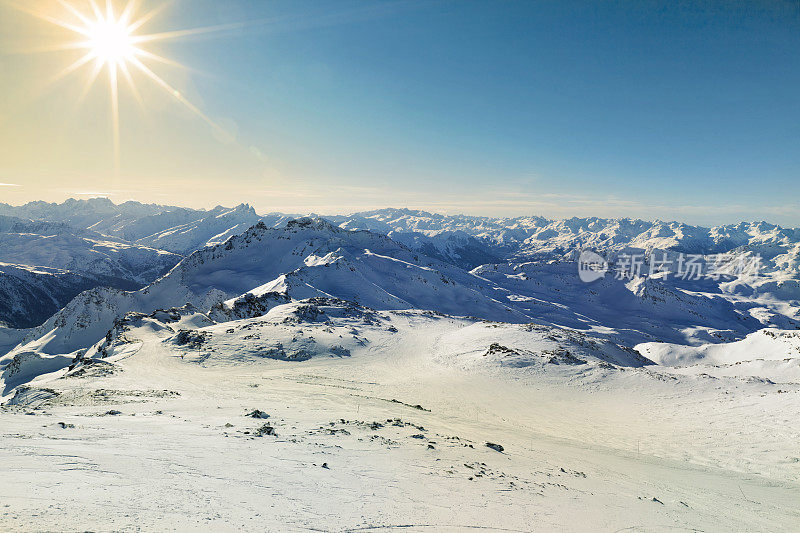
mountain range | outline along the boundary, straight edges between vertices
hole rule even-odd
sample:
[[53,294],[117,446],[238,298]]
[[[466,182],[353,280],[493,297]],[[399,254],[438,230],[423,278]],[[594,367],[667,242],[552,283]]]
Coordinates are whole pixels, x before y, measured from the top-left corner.
[[[759,222],[706,228],[674,222],[589,218],[552,221],[539,217],[497,218],[441,215],[405,209],[388,209],[336,216],[269,214],[259,216],[250,205],[203,210],[127,202],[118,205],[105,198],[54,203],[34,202],[20,206],[0,205],[0,322],[5,323],[0,340],[9,361],[15,354],[30,351],[49,355],[78,352],[99,341],[126,312],[145,313],[189,304],[204,311],[258,309],[266,313],[272,304],[321,297],[334,298],[379,310],[416,309],[506,323],[534,323],[592,333],[631,348],[644,342],[666,342],[692,346],[738,340],[765,327],[788,329],[800,327],[800,230]],[[745,280],[734,275],[692,280],[662,272],[625,277],[609,274],[590,284],[577,277],[576,255],[588,247],[612,261],[625,253],[666,254],[697,254],[707,261],[715,254],[759,254],[764,265],[760,276]]]

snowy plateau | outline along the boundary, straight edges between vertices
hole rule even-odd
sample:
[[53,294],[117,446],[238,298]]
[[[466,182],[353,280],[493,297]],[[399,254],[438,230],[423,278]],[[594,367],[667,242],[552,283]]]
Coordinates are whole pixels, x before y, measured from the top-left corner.
[[[753,221],[712,227],[631,219],[449,216],[399,208],[340,215],[258,213],[249,205],[208,210],[92,199],[0,207],[0,531],[800,531],[800,229]],[[611,272],[588,284],[578,276],[578,255],[587,248],[612,262],[631,252],[651,258],[692,254],[708,265],[719,253],[761,258],[759,276],[745,278],[734,271],[690,280],[667,270],[620,277]]]

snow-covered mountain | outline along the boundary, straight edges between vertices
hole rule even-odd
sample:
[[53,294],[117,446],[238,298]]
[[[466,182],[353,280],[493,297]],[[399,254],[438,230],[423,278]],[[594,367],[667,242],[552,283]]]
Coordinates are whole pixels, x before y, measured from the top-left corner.
[[[704,255],[741,251],[761,254],[770,270],[779,275],[776,284],[800,276],[800,229],[782,227],[764,222],[746,222],[712,227],[692,226],[684,223],[591,217],[551,220],[536,216],[503,218],[436,214],[416,210],[388,208],[345,215],[324,215],[326,219],[345,229],[363,229],[384,234],[418,252],[468,268],[490,263],[538,261],[556,259],[574,259],[577,249],[590,248],[612,257],[626,250],[641,250],[648,253],[661,250]],[[42,221],[66,223],[79,229],[87,229],[122,240],[185,254],[206,245],[224,241],[228,236],[242,232],[260,219],[270,227],[279,226],[298,216],[275,213],[260,216],[247,203],[231,208],[219,206],[209,211],[126,201],[118,205],[106,199],[96,198],[87,200],[68,200],[60,204],[33,202],[20,206],[0,205],[0,214]]]
[[384,234],[416,251],[468,269],[484,264],[501,262],[498,251],[473,235],[460,229],[447,229],[445,224],[441,229],[428,229],[436,223],[422,224],[409,224],[408,210],[392,210],[388,209],[381,212],[358,213],[350,216],[325,216],[326,219],[343,228],[350,229],[362,229]]
[[334,222],[345,227],[367,229],[383,233],[395,232],[408,233],[417,233],[428,236],[433,236],[443,232],[463,232],[478,239],[488,247],[487,252],[498,254],[502,257],[512,256],[518,249],[521,243],[526,239],[538,228],[546,226],[550,221],[541,217],[496,218],[461,215],[448,215],[434,214],[418,210],[387,208],[378,210],[357,213],[347,216],[328,217]]
[[70,271],[44,267],[35,267],[5,263],[0,263],[0,327],[27,328],[39,325],[81,292],[96,286],[104,280]]
[[[551,261],[575,261],[580,251],[587,248],[600,253],[612,262],[622,254],[638,253],[657,257],[666,252],[674,260],[678,254],[701,255],[700,263],[711,264],[719,253],[761,257],[761,266],[759,278],[742,284],[739,280],[723,280],[714,290],[746,297],[754,296],[785,301],[800,301],[800,229],[782,227],[764,222],[747,222],[711,227],[693,226],[686,223],[621,219],[605,219],[593,217],[550,220],[540,217],[493,218],[459,215],[449,216],[405,209],[384,209],[330,218],[343,227],[364,228],[382,232],[410,244],[412,248],[443,251],[437,257],[459,264],[462,256],[484,258],[496,257],[501,259],[476,262],[501,264],[544,263]],[[441,245],[430,241],[454,234],[475,238],[468,243],[469,251],[463,254],[458,246]]]
[[86,200],[69,199],[60,204],[36,201],[18,207],[0,203],[0,215],[36,221],[54,223],[73,228],[77,231],[86,230],[118,240],[169,251],[185,255],[208,244],[217,244],[231,236],[242,232],[262,219],[272,227],[290,219],[290,215],[272,214],[261,217],[247,203],[231,208],[219,206],[209,210],[141,203],[132,201],[116,204],[105,198],[93,198]]
[[104,283],[127,288],[132,288],[149,282],[166,272],[180,260],[180,256],[173,253],[108,237],[89,230],[80,230],[66,224],[28,220],[0,216],[0,261],[11,263],[69,270],[79,274],[102,277]]
[[498,263],[503,261],[477,239],[462,231],[446,231],[430,234],[425,234],[414,232],[405,232],[391,231],[387,235],[398,242],[402,243],[411,249],[432,257],[451,263],[466,269],[470,269],[488,263]]
[[186,223],[168,227],[136,239],[136,243],[184,254],[188,254],[198,249],[223,242],[229,237],[243,232],[261,219],[252,207],[246,204],[241,204],[231,209],[219,206],[206,213],[201,217]]
[[296,299],[317,296],[331,296],[363,303],[379,309],[418,308],[459,315],[473,315],[496,320],[523,322],[531,319],[524,313],[492,297],[494,287],[485,280],[447,263],[420,255],[385,236],[365,231],[347,231],[320,219],[297,219],[280,228],[269,228],[262,222],[220,244],[198,250],[182,261],[166,275],[141,290],[131,292],[104,288],[93,289],[77,297],[47,321],[27,334],[21,350],[34,350],[49,353],[71,352],[92,343],[104,335],[116,319],[131,311],[144,312],[188,304],[207,310],[223,301],[251,292],[256,296],[271,292],[281,293]]
[[92,230],[132,242],[160,233],[174,227],[182,226],[199,220],[207,216],[209,212],[179,207],[165,207],[153,213],[140,216],[126,216],[121,213],[101,220],[90,226]]
[[164,211],[166,207],[154,204],[144,204],[132,201],[116,204],[106,198],[92,198],[84,200],[70,198],[59,204],[40,201],[34,201],[20,206],[16,206],[0,203],[0,215],[4,215],[34,220],[40,220],[64,223],[80,229],[92,229],[96,225],[101,225],[111,220],[134,220]]
[[[236,237],[245,221],[260,220],[253,209],[244,204],[230,210],[219,208],[199,219],[138,240],[177,250],[200,249],[154,285],[136,293],[100,290],[73,303],[55,322],[71,323],[75,313],[98,325],[95,336],[126,311],[148,312],[153,309],[190,303],[206,309],[217,303],[249,293],[252,297],[274,292],[294,298],[333,296],[378,308],[421,308],[454,315],[471,315],[512,322],[540,320],[588,331],[603,331],[618,341],[634,343],[650,340],[693,343],[739,338],[763,326],[795,327],[800,317],[790,299],[796,292],[794,231],[763,225],[741,225],[737,228],[706,230],[681,225],[622,220],[582,219],[552,222],[539,218],[506,220],[475,217],[449,217],[405,210],[386,210],[345,218],[327,218],[347,230],[317,220],[288,223],[283,215],[271,214],[253,228]],[[590,246],[611,255],[624,250],[663,250],[704,253],[728,249],[736,244],[738,250],[765,252],[765,259],[775,270],[756,284],[742,285],[734,277],[692,286],[657,278],[626,280],[607,279],[589,286],[575,277],[575,263],[569,261],[581,247]],[[512,256],[531,255],[538,261],[501,263],[492,253],[501,253],[513,239],[496,233],[493,242],[503,246],[483,247],[487,234],[505,223],[519,246]],[[36,264],[50,260],[10,256],[16,263]],[[470,273],[461,268],[478,262],[480,258],[492,261]],[[389,237],[366,231],[348,231],[360,225],[387,232]],[[84,305],[106,305],[106,311],[84,309]],[[52,345],[54,349],[78,346],[73,342]],[[81,237],[96,247],[109,244]],[[140,249],[133,245],[116,243],[117,247]],[[267,240],[251,250],[252,241]],[[39,245],[24,248],[42,253]],[[80,271],[73,263],[61,267]]]
[[387,234],[391,232],[414,233],[431,236],[446,232],[462,232],[477,239],[487,247],[487,251],[506,259],[550,259],[567,257],[576,250],[590,248],[606,253],[619,252],[626,249],[665,250],[695,254],[717,254],[739,249],[752,250],[797,275],[798,271],[797,246],[800,241],[800,228],[785,228],[765,222],[747,222],[711,227],[693,226],[685,223],[623,219],[606,219],[593,217],[550,220],[540,217],[493,218],[462,215],[442,215],[415,210],[390,208],[327,218],[344,227],[366,229]]
[[[213,306],[222,317],[249,317],[286,301],[319,297],[334,297],[378,309],[423,309],[456,316],[468,315],[509,323],[541,322],[599,335],[627,346],[654,341],[691,344],[734,341],[764,327],[796,328],[800,323],[797,268],[800,232],[763,223],[702,228],[686,224],[590,218],[550,221],[540,217],[497,218],[437,215],[418,211],[387,209],[344,216],[294,220],[275,213],[261,217],[246,203],[231,209],[219,207],[209,212],[128,202],[117,206],[108,201],[73,201],[62,204],[33,203],[16,209],[34,215],[86,223],[118,236],[108,238],[93,230],[78,230],[61,222],[0,219],[0,227],[10,236],[0,244],[0,260],[26,265],[46,265],[81,274],[113,275],[139,282],[154,278],[159,266],[147,267],[153,256],[173,265],[179,257],[160,249],[170,249],[188,256],[166,275],[139,291],[98,288],[79,296],[40,327],[24,335],[28,348],[51,353],[81,349],[105,334],[115,319],[130,311],[145,313],[189,303],[208,312]],[[661,275],[617,279],[611,275],[588,285],[577,276],[576,253],[586,246],[603,253],[612,261],[622,253],[633,251],[702,254],[705,262],[710,254],[733,251],[763,255],[766,275],[746,282],[734,276],[692,281]],[[146,236],[141,234],[175,222],[184,222]],[[54,248],[71,250],[71,255],[52,252]],[[83,219],[76,211],[88,209]]]
[[181,257],[176,254],[114,239],[89,230],[81,230],[60,222],[35,221],[0,215],[0,318],[0,322],[13,327],[30,327],[39,325],[83,290],[104,286],[122,289],[136,289],[159,277],[177,263]]

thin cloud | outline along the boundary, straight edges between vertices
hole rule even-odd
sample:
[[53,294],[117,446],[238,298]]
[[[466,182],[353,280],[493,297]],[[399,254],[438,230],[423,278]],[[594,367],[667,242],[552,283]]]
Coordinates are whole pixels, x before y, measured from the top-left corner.
[[104,192],[86,191],[72,191],[68,193],[71,195],[80,196],[100,197],[104,197],[115,196],[115,193]]
[[11,183],[0,183],[0,187],[19,187],[22,185]]

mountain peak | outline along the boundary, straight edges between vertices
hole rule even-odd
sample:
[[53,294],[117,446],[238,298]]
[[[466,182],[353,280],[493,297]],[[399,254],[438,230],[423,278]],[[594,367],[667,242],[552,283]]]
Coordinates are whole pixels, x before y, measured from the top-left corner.
[[336,233],[345,231],[326,220],[318,217],[302,217],[288,221],[286,225],[286,229],[302,229],[325,230]]
[[250,213],[255,214],[255,210],[250,204],[246,203],[241,203],[234,207],[232,211],[239,213]]

